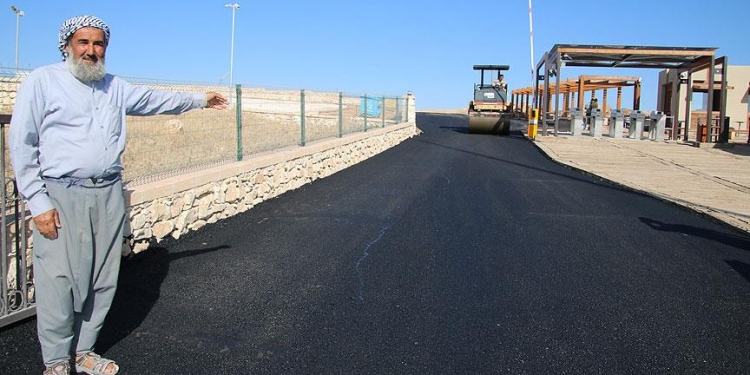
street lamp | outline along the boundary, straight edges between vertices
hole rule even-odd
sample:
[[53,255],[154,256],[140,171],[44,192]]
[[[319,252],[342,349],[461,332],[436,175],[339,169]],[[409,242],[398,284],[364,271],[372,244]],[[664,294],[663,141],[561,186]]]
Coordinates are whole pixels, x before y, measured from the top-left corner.
[[236,11],[240,6],[237,2],[232,4],[225,4],[225,7],[232,8],[232,24],[231,35],[230,58],[230,63],[229,94],[229,103],[231,104],[232,93],[233,83],[233,65],[234,43],[235,16]]
[[19,43],[20,21],[20,17],[24,16],[24,12],[15,6],[11,6],[11,10],[16,14],[17,23],[16,21],[16,34],[15,57],[15,65],[16,75],[18,75],[18,66],[19,62],[18,58],[19,54]]

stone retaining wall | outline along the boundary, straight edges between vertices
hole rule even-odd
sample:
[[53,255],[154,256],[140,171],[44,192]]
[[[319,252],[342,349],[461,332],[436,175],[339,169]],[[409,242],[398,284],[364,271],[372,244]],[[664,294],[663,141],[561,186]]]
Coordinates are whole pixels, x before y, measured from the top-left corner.
[[0,113],[5,113],[7,114],[12,113],[13,106],[15,102],[17,90],[21,80],[16,79],[0,78]]

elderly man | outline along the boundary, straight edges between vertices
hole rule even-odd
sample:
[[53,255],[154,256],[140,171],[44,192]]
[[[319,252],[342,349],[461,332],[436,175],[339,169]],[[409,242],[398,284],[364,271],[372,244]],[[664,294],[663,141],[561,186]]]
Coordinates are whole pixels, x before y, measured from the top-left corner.
[[120,157],[125,147],[126,115],[176,114],[199,108],[226,108],[226,98],[214,92],[203,94],[165,92],[131,85],[105,71],[105,54],[110,38],[110,30],[102,20],[93,16],[78,16],[65,21],[60,29],[59,46],[64,62],[42,67],[32,72],[19,89],[10,129],[10,152],[18,188],[34,219],[34,266],[37,307],[37,328],[47,375],[68,374],[73,363],[77,372],[114,375],[119,369],[117,364],[94,353],[94,346],[116,290],[126,218],[121,178],[122,165]]

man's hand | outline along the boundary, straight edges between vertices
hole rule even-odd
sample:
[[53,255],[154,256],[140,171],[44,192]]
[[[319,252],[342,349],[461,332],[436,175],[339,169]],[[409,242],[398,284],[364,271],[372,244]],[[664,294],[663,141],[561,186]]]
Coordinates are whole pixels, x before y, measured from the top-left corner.
[[227,99],[219,93],[213,92],[209,92],[206,94],[207,98],[207,103],[206,108],[222,109],[226,108],[227,104]]
[[55,208],[45,212],[34,217],[33,220],[36,227],[40,234],[41,234],[46,238],[50,240],[55,240],[58,236],[58,230],[61,226],[59,215]]

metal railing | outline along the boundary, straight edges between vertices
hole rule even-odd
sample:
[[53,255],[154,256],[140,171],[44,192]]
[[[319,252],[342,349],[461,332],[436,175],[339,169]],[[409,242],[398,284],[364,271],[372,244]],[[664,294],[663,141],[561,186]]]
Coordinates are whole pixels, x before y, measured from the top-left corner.
[[18,194],[14,179],[6,174],[8,162],[8,147],[6,147],[7,131],[11,115],[0,115],[0,148],[2,152],[0,156],[0,177],[4,182],[4,190],[1,196],[0,219],[2,223],[2,237],[0,241],[2,284],[0,288],[0,327],[11,324],[35,314],[35,300],[34,296],[32,255],[29,250],[28,241],[30,234],[25,207]]

